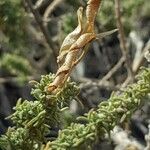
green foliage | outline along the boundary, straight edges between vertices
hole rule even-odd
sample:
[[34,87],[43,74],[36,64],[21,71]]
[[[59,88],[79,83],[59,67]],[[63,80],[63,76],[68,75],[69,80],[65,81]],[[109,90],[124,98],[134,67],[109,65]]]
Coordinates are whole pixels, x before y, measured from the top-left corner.
[[98,139],[104,137],[105,134],[110,132],[114,127],[116,125],[121,122],[130,117],[135,110],[141,105],[143,101],[145,96],[150,93],[150,68],[146,69],[142,69],[144,70],[139,74],[138,78],[138,82],[127,87],[127,89],[122,93],[116,93],[112,94],[108,101],[100,103],[97,110],[92,110],[83,117],[79,117],[78,119],[88,122],[85,125],[76,123],[72,123],[69,127],[59,132],[59,135],[57,139],[51,143],[50,148],[56,150],[62,150],[81,149],[86,148],[92,146],[92,143]]
[[63,34],[64,37],[72,31],[74,30],[72,29],[75,29],[77,23],[76,20],[77,17],[72,17],[72,15],[73,14],[69,13],[67,14],[62,18],[63,20],[63,24],[62,29],[63,27],[63,32],[64,36]]
[[38,101],[30,101],[24,100],[22,104],[21,101],[21,99],[19,99],[15,107],[14,108],[15,112],[8,118],[11,118],[13,122],[17,127],[34,126],[39,126],[39,122],[36,121],[40,121],[43,122],[43,120],[45,117],[46,111],[44,111],[43,105]]
[[60,91],[56,94],[51,94],[47,93],[47,87],[54,79],[54,74],[50,74],[48,75],[44,75],[40,77],[42,77],[39,83],[37,83],[33,86],[36,88],[32,89],[31,95],[32,94],[36,99],[40,100],[40,101],[45,103],[46,100],[50,102],[49,103],[53,105],[53,104],[57,102],[60,105],[58,105],[60,109],[64,107],[66,103],[68,106],[68,101],[69,103],[71,99],[72,100],[75,96],[76,95],[79,93],[79,89],[75,82],[70,82],[70,80],[68,80],[64,87],[60,89]]
[[[40,82],[33,82],[35,83],[34,87],[31,92],[35,99],[35,101],[26,101],[21,102],[21,98],[18,102],[14,108],[15,112],[9,117],[15,125],[13,128],[9,128],[6,134],[0,138],[0,147],[4,150],[37,150],[42,148],[43,143],[48,142],[45,136],[51,132],[50,128],[56,127],[60,125],[61,119],[62,110],[65,106],[69,105],[70,100],[74,98],[79,93],[79,89],[74,82],[67,81],[66,85],[62,88],[58,94],[48,93],[46,91],[48,83],[49,85],[54,79],[54,75],[50,74],[42,77]],[[76,123],[72,123],[69,127],[59,132],[58,138],[54,141],[50,143],[50,149],[58,150],[83,149],[83,148],[90,149],[96,140],[103,138],[106,133],[110,133],[114,126],[121,122],[130,117],[135,110],[141,105],[143,101],[145,96],[150,93],[150,68],[144,68],[139,75],[137,83],[133,84],[129,86],[125,89],[123,93],[116,93],[112,94],[109,100],[105,102],[100,103],[97,110],[92,110],[90,111],[82,117],[77,118],[87,123],[84,124]]]
[[[4,55],[1,56],[0,62],[0,66],[5,72],[11,76],[15,76],[15,82],[17,81],[18,84],[22,84],[27,80],[27,76],[34,75],[32,74],[36,72],[35,71],[31,66],[27,58],[23,57],[26,52],[25,53],[24,48],[29,46],[25,44],[28,39],[27,36],[28,36],[27,29],[27,25],[28,25],[25,11],[22,5],[23,5],[22,1],[20,0],[0,0],[0,45],[1,43],[3,50],[4,48]],[[10,53],[9,54],[5,53],[5,46],[7,51],[7,49],[8,49]]]
[[12,54],[7,54],[3,55],[1,62],[1,67],[6,69],[8,71],[14,75],[27,75],[31,74],[31,70],[29,62],[24,58],[18,55]]
[[[42,77],[39,83],[35,82],[34,88],[33,88],[31,93],[34,97],[36,101],[28,101],[26,100],[22,102],[20,98],[14,108],[15,112],[9,117],[13,122],[15,126],[8,129],[7,133],[0,138],[0,147],[4,150],[32,150],[30,149],[37,150],[42,147],[43,143],[47,142],[46,135],[51,132],[50,128],[59,126],[61,121],[62,107],[69,105],[70,100],[74,98],[78,93],[79,89],[74,82],[67,81],[66,85],[62,88],[58,94],[46,93],[47,85],[51,83],[54,79],[54,75],[50,74]],[[77,123],[73,123],[65,129],[59,132],[58,138],[54,141],[50,143],[51,149],[64,150],[69,149],[77,149],[90,148],[94,142],[99,138],[102,138],[105,134],[110,132],[119,122],[123,122],[126,118],[130,118],[132,114],[142,103],[144,98],[150,91],[150,68],[143,70],[138,77],[138,82],[134,84],[129,86],[123,93],[117,93],[113,94],[108,101],[100,103],[97,110],[92,110],[84,116],[77,118],[87,123],[85,125]]]
[[32,74],[33,72],[34,74],[34,70],[29,63],[28,60],[21,56],[14,54],[6,54],[4,55],[3,55],[0,61],[0,67],[7,71],[8,74],[18,77],[18,81],[22,81],[21,82],[26,80],[26,76],[28,76]]
[[11,46],[16,47],[21,46],[24,42],[26,36],[25,32],[26,33],[24,29],[25,25],[25,13],[21,5],[21,1],[19,0],[1,0],[0,3],[0,27],[2,31],[7,38],[7,41],[2,41],[5,42],[8,44],[11,44]]
[[39,146],[34,144],[38,142],[36,142],[32,139],[30,137],[29,130],[24,128],[9,128],[5,136],[4,134],[1,138],[1,142],[0,145],[2,149],[7,150],[32,150],[30,149],[34,150],[37,150],[37,146]]
[[[147,8],[148,0],[145,0],[143,3],[143,0],[129,1],[123,0],[121,1],[122,11],[122,19],[124,27],[126,32],[128,32],[132,29],[131,28],[136,26],[137,20],[136,22],[137,18],[138,18],[142,16],[142,13],[145,9],[146,6]],[[111,0],[105,0],[107,1],[103,1],[101,10],[98,16],[99,17],[97,17],[101,24],[104,28],[111,29],[116,27],[115,8],[114,9],[115,2]],[[140,14],[138,13],[141,12]],[[146,16],[146,13],[145,14]]]
[[54,78],[54,74],[49,74],[51,75],[42,76],[41,80],[38,84],[38,82],[33,82],[35,83],[34,88],[33,88],[31,93],[34,97],[35,99],[34,101],[30,101],[24,100],[23,103],[21,99],[19,99],[14,109],[15,111],[10,117],[15,126],[13,128],[9,128],[5,136],[4,134],[0,139],[0,147],[5,150],[9,147],[10,150],[29,150],[33,149],[37,150],[41,148],[42,144],[46,142],[46,140],[45,136],[51,132],[51,128],[55,127],[55,128],[59,126],[61,121],[62,108],[69,105],[71,99],[72,100],[78,94],[79,90],[79,89],[74,82],[67,81],[66,85],[62,88],[58,94],[47,93],[46,90],[47,85],[48,85],[52,82]]
[[70,7],[74,8],[77,7],[78,9],[79,1],[70,0],[68,1],[67,2],[68,5],[69,3]]

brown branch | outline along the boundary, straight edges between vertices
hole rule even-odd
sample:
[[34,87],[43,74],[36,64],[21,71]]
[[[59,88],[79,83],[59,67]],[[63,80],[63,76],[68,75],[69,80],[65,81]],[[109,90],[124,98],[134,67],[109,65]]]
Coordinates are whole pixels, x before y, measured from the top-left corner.
[[145,45],[145,47],[144,47],[140,56],[137,62],[136,63],[136,64],[133,69],[134,74],[136,74],[138,71],[141,65],[144,60],[144,56],[145,52],[149,50],[150,48],[150,39]]
[[127,77],[125,81],[122,83],[121,88],[122,89],[123,89],[131,82],[131,78],[129,77]]
[[100,83],[98,79],[93,79],[82,77],[81,77],[76,80],[79,82],[81,82],[80,87],[81,88],[91,87],[95,86],[99,88],[105,88],[109,90],[116,91],[120,90],[120,87],[118,86],[116,86],[108,81],[104,80],[106,81],[101,81]]
[[65,0],[54,0],[46,9],[44,14],[43,17],[44,26],[47,27],[48,22],[49,18],[49,17],[51,14],[55,9],[57,7],[61,4],[59,3],[61,3]]
[[37,0],[34,6],[34,9],[39,9],[40,8],[48,2],[50,0]]
[[52,54],[54,59],[55,65],[56,67],[56,62],[57,54],[56,49],[52,40],[49,33],[48,29],[44,27],[43,23],[41,19],[41,17],[39,13],[36,9],[33,8],[33,4],[32,4],[31,0],[25,0],[25,1],[30,9],[35,18],[35,19],[39,26],[45,38],[47,43],[48,43],[50,50],[51,48],[51,52]]
[[131,62],[129,57],[128,50],[126,46],[126,43],[124,31],[121,19],[120,3],[120,0],[115,0],[115,10],[117,22],[117,26],[119,31],[119,35],[120,47],[122,51],[123,57],[125,57],[125,63],[128,74],[128,79],[129,77],[131,81],[132,81],[134,77],[131,65]]
[[111,78],[114,73],[120,68],[125,60],[125,57],[122,56],[115,66],[112,68],[111,69],[100,81],[101,82],[106,81],[110,78]]

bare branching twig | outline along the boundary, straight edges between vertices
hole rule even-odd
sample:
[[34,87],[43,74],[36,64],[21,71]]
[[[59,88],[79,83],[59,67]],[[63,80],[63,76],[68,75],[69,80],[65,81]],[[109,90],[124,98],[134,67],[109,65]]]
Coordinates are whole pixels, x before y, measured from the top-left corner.
[[110,78],[111,78],[114,73],[120,68],[125,60],[125,57],[122,56],[115,66],[102,78],[100,82],[106,81]]
[[34,9],[33,5],[31,1],[32,0],[25,0],[25,1],[30,9],[35,18],[35,19],[39,26],[44,36],[46,41],[48,44],[49,48],[51,51],[50,52],[52,53],[54,60],[54,62],[56,62],[57,54],[57,52],[53,42],[50,36],[48,29],[44,27],[43,22],[39,13],[38,10]]
[[60,5],[60,3],[61,3],[65,0],[54,0],[46,9],[44,13],[43,18],[44,26],[47,27],[48,23],[49,17],[53,11],[54,11],[56,7]]
[[82,82],[80,85],[81,90],[82,88],[91,87],[89,88],[95,87],[95,86],[99,88],[103,88],[114,91],[118,90],[121,88],[118,86],[116,86],[108,81],[103,81],[99,82],[98,80],[93,80],[95,81],[88,79],[84,78],[80,78],[79,81]]
[[150,150],[150,123],[148,127],[149,128],[149,132],[148,133],[145,137],[146,143],[147,144],[144,150]]
[[144,56],[145,52],[149,50],[150,48],[150,39],[145,45],[145,47],[144,47],[140,56],[137,62],[136,61],[136,65],[134,65],[133,70],[134,73],[136,74],[138,71],[144,59]]
[[34,6],[34,9],[38,9],[44,5],[48,0],[37,0]]
[[117,22],[117,26],[119,31],[119,36],[120,46],[122,53],[123,57],[125,57],[125,63],[128,74],[128,78],[130,79],[126,79],[132,81],[134,76],[133,73],[131,65],[131,62],[129,56],[128,50],[126,46],[125,36],[123,27],[121,19],[120,0],[115,0],[115,10]]

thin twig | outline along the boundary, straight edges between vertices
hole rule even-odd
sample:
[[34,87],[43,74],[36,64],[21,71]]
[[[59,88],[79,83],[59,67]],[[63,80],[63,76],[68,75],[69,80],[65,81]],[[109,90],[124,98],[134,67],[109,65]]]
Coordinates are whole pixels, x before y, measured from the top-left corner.
[[49,46],[51,50],[51,52],[53,56],[55,63],[56,65],[57,54],[56,49],[54,45],[54,43],[51,38],[49,32],[47,28],[45,28],[41,19],[39,12],[35,9],[34,10],[33,5],[31,1],[32,0],[25,0],[27,4],[34,16],[36,21],[38,24],[42,32],[43,33],[47,43],[48,43]]
[[131,40],[131,45],[132,43],[135,47],[135,51],[134,56],[132,63],[132,67],[133,73],[134,71],[137,67],[139,60],[139,59],[141,56],[142,51],[144,46],[144,42],[138,34],[137,31],[131,31],[129,35],[129,36]]
[[144,47],[140,56],[137,62],[136,61],[136,66],[134,66],[133,71],[135,75],[138,71],[144,59],[144,56],[145,52],[149,50],[150,48],[150,39],[145,45],[145,47]]
[[148,133],[145,137],[146,142],[146,146],[144,150],[150,150],[150,123],[148,127],[149,128],[149,132]]
[[79,77],[78,82],[81,82],[80,87],[81,88],[91,87],[95,86],[99,88],[105,88],[109,90],[116,91],[117,91],[121,88],[120,87],[113,84],[108,81],[98,82],[98,80],[94,79],[96,80],[94,80],[87,78],[80,78]]
[[111,69],[100,81],[101,82],[106,81],[110,78],[111,78],[114,73],[120,68],[125,60],[125,57],[122,56],[115,66],[112,68]]
[[34,9],[39,9],[49,1],[50,0],[37,0],[34,6]]
[[115,0],[115,10],[117,22],[117,26],[119,31],[117,32],[119,32],[119,36],[120,46],[123,56],[124,58],[125,56],[125,63],[128,74],[128,79],[129,77],[131,81],[132,81],[134,77],[131,65],[131,62],[129,57],[128,50],[126,46],[125,36],[123,27],[121,19],[120,3],[120,0]]
[[123,89],[131,82],[131,78],[129,77],[128,76],[122,84],[121,87]]
[[49,17],[51,14],[55,9],[57,7],[61,4],[59,3],[61,3],[65,0],[55,0],[47,7],[43,16],[44,25],[46,28],[48,23]]

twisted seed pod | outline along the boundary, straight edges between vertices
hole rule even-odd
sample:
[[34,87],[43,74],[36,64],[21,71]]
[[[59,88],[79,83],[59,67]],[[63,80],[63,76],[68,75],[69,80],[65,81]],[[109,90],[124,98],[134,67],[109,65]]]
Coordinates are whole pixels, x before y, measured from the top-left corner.
[[86,11],[87,25],[87,32],[94,32],[94,24],[95,18],[98,12],[99,7],[102,0],[89,0],[87,4]]
[[71,46],[79,37],[80,36],[83,29],[83,21],[82,23],[83,17],[83,9],[84,8],[80,7],[77,12],[78,21],[78,25],[75,29],[75,30],[68,34],[66,38],[64,40],[61,47],[59,52],[59,56],[57,57],[57,61],[59,64],[60,65],[62,64],[64,60],[63,60],[68,52]]
[[72,69],[74,61],[76,60],[77,52],[79,52],[75,50],[73,51],[69,51],[67,56],[66,56],[64,64],[59,68],[55,76],[55,78],[53,82],[48,86],[47,91],[50,92],[55,92],[53,93],[57,92],[57,89],[63,86],[65,82],[66,82],[69,75]]
[[83,48],[87,46],[92,40],[96,39],[96,35],[94,31],[94,22],[96,15],[97,15],[101,0],[89,0],[87,4],[86,13],[87,22],[86,23],[86,27],[83,32],[82,16],[83,12],[83,8],[81,7],[79,8],[77,12],[78,18],[78,24],[77,28],[66,37],[62,45],[58,58],[58,62],[60,65],[59,69],[58,69],[53,82],[48,86],[47,91],[51,93],[52,92],[56,93],[58,89],[62,87],[65,83],[75,65],[79,62],[80,58],[80,56],[79,58],[80,53],[78,52],[83,51],[81,54],[81,59],[82,58],[82,54],[84,54]]
[[66,57],[64,63],[58,70],[56,74],[56,76],[53,82],[54,83],[51,83],[48,87],[48,92],[51,92],[55,90],[59,87],[63,86],[67,79],[70,74],[71,71],[74,66],[75,61],[76,63],[77,56],[80,51],[84,47],[90,42],[94,39],[95,39],[96,35],[93,33],[86,33],[82,35],[77,39],[77,40],[70,48]]
[[81,35],[73,45],[71,46],[70,51],[72,51],[76,49],[80,49],[79,50],[86,46],[86,45],[94,39],[96,38],[96,34],[94,33],[86,33],[82,35]]

